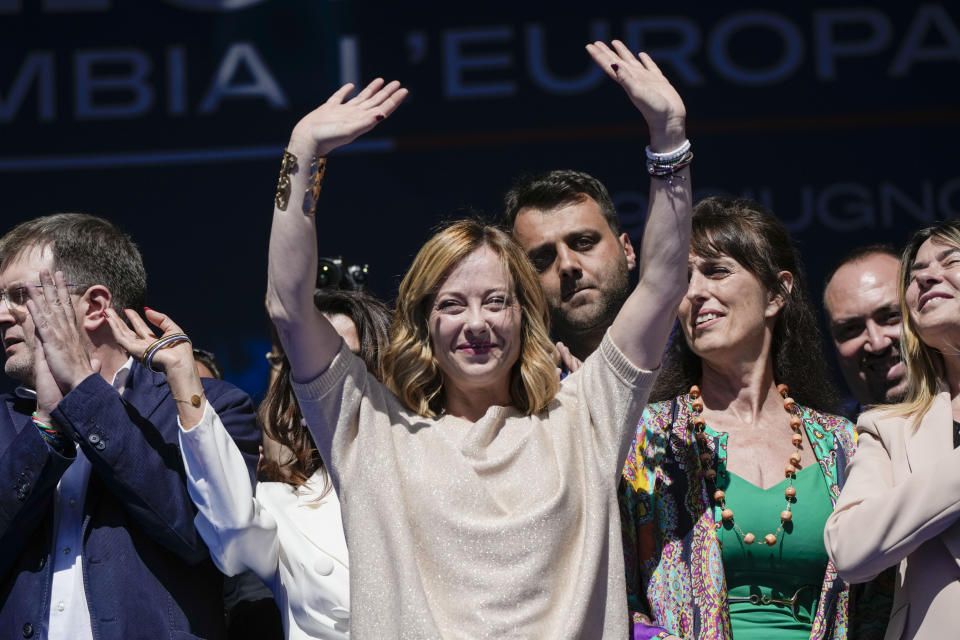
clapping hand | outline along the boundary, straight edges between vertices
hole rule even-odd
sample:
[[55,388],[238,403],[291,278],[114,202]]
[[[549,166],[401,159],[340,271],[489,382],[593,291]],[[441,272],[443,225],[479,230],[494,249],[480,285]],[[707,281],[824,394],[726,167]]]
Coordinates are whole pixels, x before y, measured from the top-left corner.
[[37,417],[46,423],[50,423],[50,414],[62,398],[87,377],[100,369],[100,362],[90,359],[83,337],[83,330],[78,324],[72,300],[62,272],[58,271],[52,276],[45,268],[39,275],[41,287],[30,286],[26,288],[29,297],[26,304],[34,325],[35,340],[34,349],[34,384],[37,395]]

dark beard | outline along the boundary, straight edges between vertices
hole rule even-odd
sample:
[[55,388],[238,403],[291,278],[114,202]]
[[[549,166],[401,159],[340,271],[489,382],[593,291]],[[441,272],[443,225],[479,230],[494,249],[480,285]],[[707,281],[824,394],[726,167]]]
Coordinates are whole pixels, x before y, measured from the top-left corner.
[[561,341],[572,343],[579,342],[578,337],[603,333],[613,322],[631,292],[628,274],[625,270],[618,274],[617,282],[615,287],[603,292],[603,296],[592,315],[574,320],[568,317],[561,308],[551,309],[551,321],[554,333]]

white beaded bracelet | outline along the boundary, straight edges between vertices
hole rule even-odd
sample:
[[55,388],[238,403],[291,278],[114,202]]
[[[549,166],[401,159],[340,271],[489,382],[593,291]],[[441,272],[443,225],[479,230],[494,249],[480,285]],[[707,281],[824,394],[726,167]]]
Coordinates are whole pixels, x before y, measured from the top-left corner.
[[687,139],[676,149],[670,152],[662,153],[653,152],[648,144],[645,149],[648,160],[658,163],[671,163],[676,161],[683,157],[691,148],[691,142]]

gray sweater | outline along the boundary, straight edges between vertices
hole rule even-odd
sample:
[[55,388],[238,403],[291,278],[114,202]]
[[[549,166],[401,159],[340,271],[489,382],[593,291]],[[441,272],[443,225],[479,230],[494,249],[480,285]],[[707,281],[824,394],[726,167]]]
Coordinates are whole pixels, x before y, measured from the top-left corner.
[[634,367],[607,336],[579,370],[566,378],[546,411],[525,417],[512,407],[493,406],[475,424],[449,415],[429,420],[409,410],[365,369],[364,363],[343,346],[327,370],[310,383],[294,385],[300,406],[341,497],[350,564],[351,633],[355,639],[420,638],[523,638],[556,640],[563,638],[628,638],[629,628],[616,488],[625,457],[656,374]]

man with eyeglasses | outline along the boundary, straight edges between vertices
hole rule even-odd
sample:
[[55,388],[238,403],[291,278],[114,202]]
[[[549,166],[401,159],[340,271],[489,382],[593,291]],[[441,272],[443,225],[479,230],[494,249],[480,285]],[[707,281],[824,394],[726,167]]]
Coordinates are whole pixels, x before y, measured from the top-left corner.
[[[5,373],[21,383],[14,394],[4,395],[0,419],[0,638],[123,639],[138,637],[223,638],[222,581],[194,524],[195,510],[188,495],[178,444],[177,407],[162,374],[148,370],[117,344],[106,321],[105,310],[141,309],[145,295],[146,275],[139,252],[131,239],[105,220],[82,214],[56,214],[20,224],[0,239],[0,325]],[[204,394],[244,452],[252,476],[260,437],[251,400],[237,388],[218,380],[203,380]],[[34,317],[47,324],[44,338],[35,330]],[[47,314],[59,319],[54,332]]]

